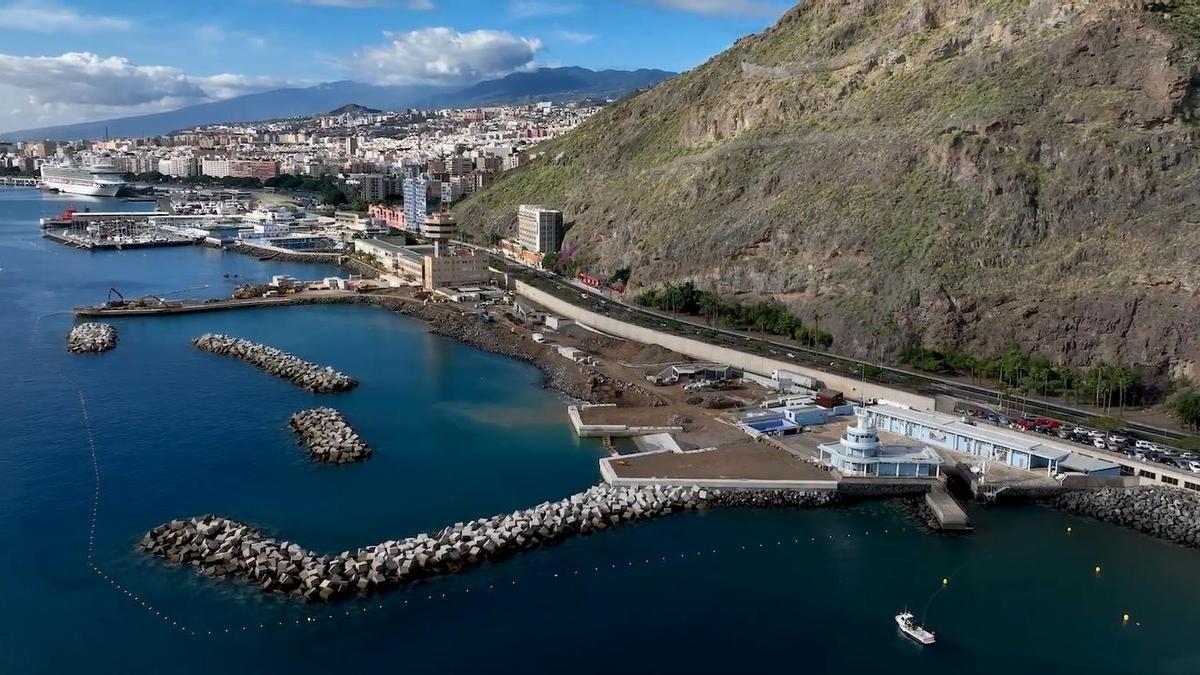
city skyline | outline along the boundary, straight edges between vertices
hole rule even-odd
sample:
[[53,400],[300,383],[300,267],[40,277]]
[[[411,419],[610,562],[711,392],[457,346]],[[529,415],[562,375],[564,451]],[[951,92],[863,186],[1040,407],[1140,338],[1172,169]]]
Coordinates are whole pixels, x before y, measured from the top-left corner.
[[6,37],[0,58],[0,129],[16,129],[154,112],[276,88],[348,79],[376,84],[464,85],[538,67],[566,65],[594,68],[687,70],[705,61],[743,35],[765,29],[791,5],[780,0],[505,0],[234,0],[224,3],[219,18],[205,7],[170,6],[134,0],[117,7],[92,0],[0,1],[0,30]]

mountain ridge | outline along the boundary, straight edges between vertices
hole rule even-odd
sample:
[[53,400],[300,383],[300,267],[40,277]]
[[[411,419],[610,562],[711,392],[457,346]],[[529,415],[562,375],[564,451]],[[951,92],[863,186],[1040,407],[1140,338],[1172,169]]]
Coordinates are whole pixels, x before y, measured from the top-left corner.
[[814,0],[789,10],[775,25],[680,76],[605,110],[569,134],[546,144],[541,158],[502,177],[455,208],[461,224],[479,234],[512,232],[517,203],[534,202],[561,207],[573,225],[567,237],[582,268],[600,275],[631,266],[631,291],[684,280],[721,293],[777,298],[835,335],[838,351],[863,356],[895,355],[914,345],[956,347],[987,355],[1015,345],[1072,366],[1103,361],[1140,365],[1157,378],[1200,375],[1200,229],[1187,223],[1200,204],[1197,105],[1200,101],[1195,0],[1152,4],[1114,0],[847,0]]
[[[197,126],[225,123],[242,123],[321,114],[352,103],[371,108],[387,110],[441,107],[469,107],[487,104],[523,103],[538,97],[560,101],[628,93],[675,75],[666,71],[650,70],[621,71],[617,70],[596,71],[580,68],[543,68],[527,73],[518,73],[459,89],[432,85],[386,86],[365,84],[347,80],[323,83],[309,87],[283,88],[199,104],[165,112],[5,132],[0,136],[9,141],[53,139],[58,140],[99,139],[107,134],[111,137],[137,137],[161,135]],[[505,86],[517,82],[523,89],[505,94]]]

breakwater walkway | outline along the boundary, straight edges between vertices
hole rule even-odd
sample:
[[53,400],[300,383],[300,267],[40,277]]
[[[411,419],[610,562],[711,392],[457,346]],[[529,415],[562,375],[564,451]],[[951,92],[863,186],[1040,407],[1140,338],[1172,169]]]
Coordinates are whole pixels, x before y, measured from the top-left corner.
[[216,334],[206,334],[193,339],[193,345],[202,350],[242,359],[272,374],[289,380],[298,386],[315,393],[334,393],[354,389],[359,384],[356,380],[329,367],[322,367],[278,349],[231,336]]
[[325,290],[321,291],[306,291],[301,294],[263,298],[231,299],[213,299],[205,301],[190,301],[172,302],[153,307],[134,307],[115,305],[102,305],[77,307],[73,309],[74,315],[82,317],[127,316],[161,316],[240,309],[250,309],[266,307],[280,307],[319,304],[347,304],[370,303],[367,298],[382,298],[387,296],[373,296],[361,294],[354,291]]
[[333,556],[316,554],[294,543],[269,538],[253,527],[215,515],[172,521],[149,531],[140,543],[142,550],[175,563],[193,565],[209,575],[244,579],[268,591],[300,597],[311,602],[329,601],[383,590],[423,578],[450,573],[574,536],[596,532],[618,525],[711,506],[812,507],[828,504],[834,497],[829,493],[807,493],[796,491],[724,491],[671,487],[615,487],[602,484],[558,501],[546,502],[526,510],[453,524],[434,533],[390,541]]

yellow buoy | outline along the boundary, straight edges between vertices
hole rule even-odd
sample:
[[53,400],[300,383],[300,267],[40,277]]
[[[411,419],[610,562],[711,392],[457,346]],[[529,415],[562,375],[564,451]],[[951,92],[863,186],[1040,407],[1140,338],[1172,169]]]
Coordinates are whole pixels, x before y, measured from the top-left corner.
[[948,578],[943,578],[942,581],[943,586],[944,586],[948,585],[949,581]]
[[1095,573],[1098,574],[1101,572],[1101,568],[1098,564],[1094,569]]
[[1128,613],[1124,613],[1126,614],[1123,614],[1123,622],[1129,622],[1130,620],[1130,616]]

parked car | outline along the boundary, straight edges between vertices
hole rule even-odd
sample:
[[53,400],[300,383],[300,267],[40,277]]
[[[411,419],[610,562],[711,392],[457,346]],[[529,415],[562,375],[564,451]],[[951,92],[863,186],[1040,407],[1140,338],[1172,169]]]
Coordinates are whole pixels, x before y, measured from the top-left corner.
[[1192,460],[1187,461],[1187,469],[1194,473],[1200,473],[1200,461]]

